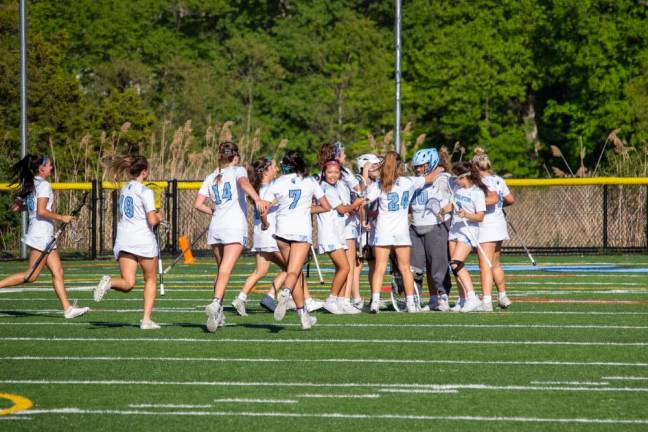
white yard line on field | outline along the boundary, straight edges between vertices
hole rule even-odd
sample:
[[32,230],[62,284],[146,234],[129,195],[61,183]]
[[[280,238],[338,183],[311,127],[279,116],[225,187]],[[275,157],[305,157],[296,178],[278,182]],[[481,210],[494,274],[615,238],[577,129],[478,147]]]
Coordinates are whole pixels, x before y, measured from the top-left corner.
[[470,340],[400,339],[250,339],[230,338],[214,339],[192,338],[145,338],[141,337],[131,338],[112,338],[62,337],[0,337],[0,341],[29,342],[36,341],[57,343],[64,342],[88,342],[93,341],[126,343],[131,342],[153,342],[172,343],[176,342],[183,343],[252,343],[259,344],[263,343],[270,344],[380,344],[420,344],[424,345],[433,344],[466,345],[527,345],[588,346],[638,347],[648,346],[648,342],[593,342],[571,341],[516,341],[494,340]]
[[424,359],[388,359],[366,358],[324,358],[320,359],[270,358],[255,357],[247,358],[205,357],[149,357],[95,356],[84,357],[80,356],[3,356],[0,360],[29,361],[81,361],[85,362],[100,361],[116,362],[121,361],[137,361],[182,362],[212,362],[265,363],[359,363],[364,364],[368,363],[385,364],[425,364],[474,365],[523,366],[595,366],[616,368],[621,367],[637,367],[644,368],[648,367],[648,363],[614,362],[593,362],[530,360],[526,361],[522,360],[513,361],[499,360],[486,361],[482,360],[446,360]]
[[206,408],[211,408],[213,405],[205,404],[201,405],[179,404],[129,404],[128,407],[131,408],[176,408],[185,409]]
[[295,404],[299,402],[297,400],[283,399],[270,399],[248,398],[224,398],[222,399],[214,399],[214,403],[241,403],[272,404]]
[[530,384],[537,385],[573,385],[577,386],[581,385],[588,386],[605,386],[609,385],[609,382],[601,381],[602,382],[582,381],[531,381]]
[[602,379],[611,380],[618,380],[637,381],[648,381],[648,376],[638,377],[640,376],[611,376],[607,377],[603,377]]

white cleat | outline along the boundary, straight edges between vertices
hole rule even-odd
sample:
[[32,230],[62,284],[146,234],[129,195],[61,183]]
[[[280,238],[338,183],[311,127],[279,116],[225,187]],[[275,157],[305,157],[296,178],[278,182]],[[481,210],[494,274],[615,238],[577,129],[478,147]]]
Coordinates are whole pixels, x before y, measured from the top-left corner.
[[438,303],[437,308],[436,310],[442,312],[446,312],[450,311],[450,307],[447,299],[439,299]]
[[316,317],[312,317],[306,312],[300,315],[301,327],[304,330],[308,330],[312,328],[316,323],[317,321]]
[[418,313],[421,311],[419,307],[418,309],[417,306],[413,303],[409,303],[411,304],[407,304],[406,308],[408,313]]
[[311,298],[305,300],[305,307],[308,312],[313,312],[323,308],[325,303],[325,302]]
[[465,303],[465,300],[460,298],[459,298],[455,304],[451,309],[450,307],[450,312],[460,312],[463,307]]
[[64,312],[64,318],[67,319],[72,319],[82,315],[89,311],[91,309],[88,307],[76,307],[76,302],[75,300],[74,304],[69,307]]
[[344,313],[340,310],[340,306],[337,301],[331,301],[327,300],[324,304],[324,309],[327,311],[332,314],[340,314]]
[[240,316],[246,316],[248,315],[246,311],[246,301],[240,299],[240,298],[236,297],[232,302],[231,304]]
[[106,293],[111,287],[111,277],[107,275],[103,275],[97,286],[96,286],[94,290],[94,299],[96,303],[102,300]]
[[370,310],[369,308],[370,313],[378,314],[380,310],[380,301],[372,301],[370,304]]
[[140,320],[140,329],[145,330],[157,330],[161,328],[158,324],[151,320],[147,320],[147,321],[142,320],[141,322]]
[[507,309],[512,303],[510,299],[505,295],[501,297],[500,297],[498,301],[498,306],[503,309]]
[[289,305],[292,301],[290,291],[290,290],[286,288],[281,291],[277,297],[277,304],[273,314],[276,321],[280,321],[284,318]]
[[348,299],[343,300],[345,301],[338,302],[337,306],[340,311],[341,314],[358,314],[362,313],[362,311],[353,306],[348,300]]
[[492,302],[482,302],[482,305],[479,311],[484,312],[493,312],[493,306]]
[[466,313],[470,312],[481,311],[482,304],[478,297],[475,296],[475,297],[471,299],[467,299],[464,305],[460,311]]
[[206,327],[209,332],[216,332],[219,326],[221,319],[222,311],[222,307],[212,302],[206,307],[205,311],[208,318],[207,319]]
[[351,303],[355,308],[361,311],[363,310],[364,306],[364,302],[361,298],[360,300],[352,300]]
[[225,316],[223,311],[223,307],[221,305],[220,312],[220,318],[218,322],[217,327],[220,328],[225,327]]

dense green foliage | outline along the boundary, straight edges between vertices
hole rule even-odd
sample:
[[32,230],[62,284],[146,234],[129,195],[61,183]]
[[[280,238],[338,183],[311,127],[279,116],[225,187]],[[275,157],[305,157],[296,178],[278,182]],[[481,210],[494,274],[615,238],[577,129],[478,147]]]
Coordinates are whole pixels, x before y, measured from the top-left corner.
[[[393,1],[310,1],[140,0],[136,1],[46,0],[29,2],[30,149],[51,152],[50,141],[58,156],[59,173],[74,165],[69,144],[88,139],[91,158],[101,149],[101,132],[111,133],[130,121],[130,128],[119,137],[120,151],[148,143],[152,134],[165,124],[180,125],[190,118],[197,135],[193,151],[205,144],[200,137],[213,121],[233,120],[235,136],[251,136],[259,129],[263,152],[287,138],[290,146],[311,150],[320,143],[337,139],[353,144],[351,152],[362,151],[368,135],[384,136],[393,126]],[[644,146],[648,137],[648,4],[635,0],[504,0],[452,1],[412,0],[403,4],[403,124],[412,122],[412,137],[426,133],[425,145],[452,145],[458,141],[469,150],[478,144],[487,148],[499,170],[518,176],[543,175],[534,157],[534,145],[541,143],[540,158],[550,158],[549,145],[557,145],[571,164],[577,164],[583,142],[586,166],[594,165],[610,131],[620,127],[619,136],[630,146]],[[8,154],[15,157],[19,135],[19,63],[18,0],[6,0],[0,6],[0,141]]]

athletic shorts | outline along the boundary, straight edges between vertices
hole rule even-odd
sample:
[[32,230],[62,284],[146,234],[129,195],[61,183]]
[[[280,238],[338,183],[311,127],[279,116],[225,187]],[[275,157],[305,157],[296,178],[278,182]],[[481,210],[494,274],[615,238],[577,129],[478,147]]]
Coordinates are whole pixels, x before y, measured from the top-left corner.
[[472,247],[477,247],[476,239],[480,238],[479,237],[479,231],[478,227],[472,226],[466,226],[463,223],[459,224],[453,224],[451,228],[449,234],[448,241],[459,241],[464,243]]
[[506,221],[502,220],[484,224],[485,223],[481,223],[479,227],[479,241],[480,243],[504,241],[509,239]]
[[[46,248],[48,243],[52,240],[53,236],[37,237],[28,235],[23,239],[23,243],[32,249],[37,250],[43,252]],[[56,249],[58,245],[54,244],[52,250]]]
[[408,232],[403,233],[376,233],[375,237],[374,246],[411,246],[411,240]]
[[207,241],[208,245],[225,244],[240,243],[243,247],[247,247],[247,232],[234,230],[225,230],[213,231],[209,229]]

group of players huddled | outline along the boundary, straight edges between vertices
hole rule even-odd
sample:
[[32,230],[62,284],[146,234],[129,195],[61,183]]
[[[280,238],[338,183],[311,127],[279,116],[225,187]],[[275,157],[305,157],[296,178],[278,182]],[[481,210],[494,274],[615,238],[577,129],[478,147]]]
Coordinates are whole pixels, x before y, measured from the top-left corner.
[[[347,165],[344,147],[339,143],[322,145],[318,154],[320,173],[310,177],[302,152],[295,150],[285,152],[279,166],[271,157],[256,159],[243,168],[236,143],[220,143],[217,168],[203,182],[193,205],[197,211],[211,215],[207,238],[217,264],[213,300],[206,308],[208,331],[213,332],[224,325],[223,298],[234,268],[248,242],[247,196],[254,204],[253,251],[257,265],[231,304],[237,313],[244,316],[249,293],[268,272],[272,262],[280,269],[260,304],[280,322],[291,308],[296,309],[302,329],[310,329],[317,321],[310,313],[321,308],[333,314],[378,313],[382,308],[381,291],[389,262],[395,288],[403,292],[403,309],[411,313],[427,311],[493,312],[492,287],[497,286],[499,307],[506,308],[512,303],[506,295],[504,274],[500,264],[501,243],[509,238],[503,207],[513,204],[513,197],[502,178],[493,173],[490,160],[483,150],[478,148],[472,161],[451,165],[449,157],[432,148],[418,150],[410,162],[416,176],[405,176],[402,158],[394,151],[383,155],[365,154],[355,160],[356,173]],[[106,164],[110,177],[129,180],[121,190],[119,201],[120,217],[114,249],[122,277],[103,276],[94,292],[94,301],[100,301],[108,290],[130,291],[134,286],[137,267],[141,266],[144,276],[144,314],[140,327],[147,330],[160,328],[151,318],[156,293],[158,249],[153,228],[163,220],[155,208],[153,191],[144,184],[149,172],[147,160],[143,156],[131,155],[113,158]],[[20,188],[14,210],[28,209],[31,223],[25,241],[31,249],[30,263],[34,262],[53,233],[53,221],[69,222],[70,217],[50,212],[53,196],[47,178],[51,172],[51,162],[45,157],[28,156],[13,167]],[[335,268],[328,298],[323,302],[312,298],[302,270],[313,245],[313,214],[317,222],[317,253],[328,255]],[[68,319],[88,311],[68,304],[63,285],[63,272],[58,255],[54,249],[44,261],[52,271],[55,289]],[[481,277],[482,299],[476,293],[464,262],[473,250],[477,250]],[[368,263],[371,298],[366,308],[360,291],[360,279],[364,262]],[[19,273],[0,280],[0,288],[21,283],[26,274]],[[425,275],[430,297],[428,305],[421,305],[419,297]],[[450,307],[451,272],[457,281],[458,300]]]

